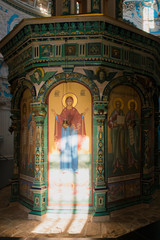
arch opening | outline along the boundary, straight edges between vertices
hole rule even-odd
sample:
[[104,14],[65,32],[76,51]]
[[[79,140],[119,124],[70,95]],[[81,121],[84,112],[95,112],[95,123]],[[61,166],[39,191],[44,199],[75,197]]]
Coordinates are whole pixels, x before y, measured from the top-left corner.
[[129,201],[133,201],[133,197],[138,199],[141,195],[141,180],[142,158],[141,154],[142,150],[141,137],[142,128],[141,121],[142,115],[141,110],[142,110],[140,97],[133,87],[126,85],[120,85],[113,88],[109,96],[108,115],[107,123],[108,127],[108,147],[107,145],[108,153],[107,159],[108,171],[108,187],[109,189],[107,199],[108,203],[108,207],[116,206],[116,202],[121,201],[127,202]]
[[48,97],[48,209],[62,211],[66,210],[74,212],[81,210],[88,212],[93,203],[92,190],[92,116],[92,97],[90,91],[82,84],[75,82],[63,82],[52,89]]

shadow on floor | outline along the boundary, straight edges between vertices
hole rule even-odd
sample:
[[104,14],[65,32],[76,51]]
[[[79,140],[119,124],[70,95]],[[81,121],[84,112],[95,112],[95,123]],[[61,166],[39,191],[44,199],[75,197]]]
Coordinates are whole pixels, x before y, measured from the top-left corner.
[[156,221],[158,222],[153,223],[141,228],[134,231],[130,233],[124,235],[117,238],[117,240],[160,240],[160,221]]

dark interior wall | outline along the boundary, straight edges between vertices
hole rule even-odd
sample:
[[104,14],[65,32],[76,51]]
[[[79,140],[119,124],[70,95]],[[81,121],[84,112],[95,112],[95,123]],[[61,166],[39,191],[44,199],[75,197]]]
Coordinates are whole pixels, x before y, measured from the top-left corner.
[[7,160],[1,159],[0,162],[0,189],[10,184],[10,180],[12,179],[13,173],[13,159],[11,160]]

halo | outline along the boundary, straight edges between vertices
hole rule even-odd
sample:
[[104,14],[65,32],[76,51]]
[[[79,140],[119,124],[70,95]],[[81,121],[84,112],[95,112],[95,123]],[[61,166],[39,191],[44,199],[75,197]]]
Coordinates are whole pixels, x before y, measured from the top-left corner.
[[68,96],[69,98],[69,96],[73,98],[73,106],[74,108],[77,104],[77,99],[76,95],[75,95],[72,93],[68,93],[64,95],[62,99],[62,103],[65,108],[66,106],[66,100]]
[[119,101],[121,102],[121,106],[120,109],[122,110],[124,106],[123,100],[120,98],[115,98],[113,102],[114,110],[116,107],[116,102]]
[[130,103],[133,102],[135,103],[135,112],[137,109],[137,101],[133,99],[130,99],[128,102],[128,108],[130,111]]
[[40,74],[42,78],[43,76],[44,78],[44,72],[43,68],[36,68],[34,72],[38,71],[38,72],[42,74]]

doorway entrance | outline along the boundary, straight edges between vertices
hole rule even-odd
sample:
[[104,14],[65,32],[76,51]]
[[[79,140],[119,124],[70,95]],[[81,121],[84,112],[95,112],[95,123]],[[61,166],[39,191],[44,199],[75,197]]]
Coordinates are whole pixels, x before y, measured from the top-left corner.
[[62,83],[55,87],[50,93],[48,99],[48,209],[59,210],[81,210],[83,209],[88,211],[90,206],[92,205],[92,97],[90,91],[82,84],[75,82],[71,82],[67,83]]

